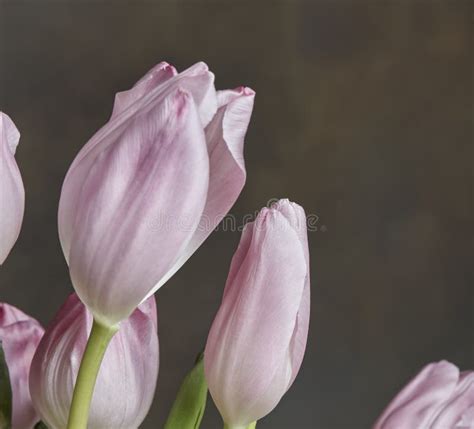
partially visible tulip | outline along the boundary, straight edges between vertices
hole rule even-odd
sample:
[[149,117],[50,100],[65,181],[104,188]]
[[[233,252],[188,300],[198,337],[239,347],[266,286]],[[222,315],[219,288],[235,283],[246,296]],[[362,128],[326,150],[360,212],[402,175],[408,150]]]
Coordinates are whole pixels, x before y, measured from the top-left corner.
[[253,106],[254,92],[247,88],[215,92],[214,76],[204,63],[199,63],[179,74],[168,63],[160,63],[151,70],[130,90],[117,94],[111,118],[80,151],[69,169],[62,188],[59,211],[59,234],[75,290],[102,326],[112,326],[129,316],[136,307],[169,279],[202,243],[227,213],[241,192],[246,176],[243,155],[243,145]]
[[432,363],[424,367],[418,375],[404,387],[388,406],[374,425],[373,429],[399,429],[403,428],[430,429],[474,429],[474,371],[460,372],[456,366],[446,361],[436,363]]
[[10,252],[18,237],[20,231],[24,213],[25,195],[22,179],[14,156],[19,142],[20,134],[11,119],[5,114],[0,111],[0,265],[2,265]]
[[2,344],[9,373],[12,392],[12,429],[31,429],[39,419],[33,407],[28,386],[28,380],[30,367],[33,356],[44,331],[40,324],[35,320],[11,305],[0,303],[0,340]]
[[232,261],[221,305],[210,331],[205,351],[205,372],[210,392],[227,426],[231,428],[243,428],[266,415],[275,407],[294,381],[302,362],[308,335],[310,304],[309,257],[305,214],[303,208],[286,200],[282,200],[270,208],[264,208],[254,222],[246,225],[238,248]]
[[[107,350],[99,373],[90,411],[88,429],[135,429],[141,424],[150,408],[155,390],[158,372],[158,345],[156,305],[153,296],[138,307],[128,319],[122,322],[119,332],[113,337]],[[76,295],[72,294],[61,308],[52,323],[47,329],[34,357],[31,367],[30,380],[30,388],[33,404],[43,420],[50,429],[62,429],[66,427],[75,382],[92,323],[92,316]]]

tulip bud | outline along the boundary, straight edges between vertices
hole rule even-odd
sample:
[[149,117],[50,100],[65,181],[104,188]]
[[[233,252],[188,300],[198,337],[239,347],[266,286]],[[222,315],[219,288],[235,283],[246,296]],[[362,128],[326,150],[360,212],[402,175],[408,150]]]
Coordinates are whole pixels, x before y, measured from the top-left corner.
[[246,88],[215,93],[214,77],[205,64],[199,63],[179,74],[169,64],[161,63],[154,68],[130,90],[117,94],[112,115],[108,123],[94,135],[79,153],[69,169],[62,188],[59,211],[59,234],[75,290],[100,323],[109,327],[129,316],[135,308],[173,275],[201,244],[223,218],[237,198],[245,182],[245,168],[243,160],[243,143],[253,106],[254,92]]
[[[158,345],[156,305],[153,296],[137,308],[129,318],[121,323],[120,330],[112,339],[104,357],[93,396],[89,418],[88,429],[129,429],[136,428],[141,424],[150,408],[155,390],[158,372]],[[48,327],[33,359],[30,376],[30,390],[34,406],[49,429],[62,429],[66,427],[75,382],[93,320],[92,316],[76,294],[72,294],[61,308],[50,326]]]
[[205,371],[210,393],[226,424],[231,428],[243,428],[266,415],[275,407],[294,381],[302,362],[308,334],[310,298],[309,261],[305,214],[303,208],[286,200],[281,200],[270,209],[264,208],[254,222],[246,225],[238,248],[232,261],[221,305],[210,331],[205,351]]
[[432,363],[424,367],[418,375],[404,387],[388,406],[374,425],[373,429],[389,429],[412,428],[435,429],[474,429],[474,371],[468,371],[461,373],[455,365],[445,361]]
[[11,250],[17,239],[20,231],[24,213],[24,208],[25,196],[23,184],[20,173],[14,157],[20,136],[19,132],[10,118],[5,114],[0,111],[0,265],[2,265]]
[[4,351],[9,373],[12,393],[12,429],[30,429],[39,419],[33,407],[28,386],[28,380],[30,367],[33,356],[44,331],[38,322],[25,314],[16,308],[7,304],[0,303],[0,339]]

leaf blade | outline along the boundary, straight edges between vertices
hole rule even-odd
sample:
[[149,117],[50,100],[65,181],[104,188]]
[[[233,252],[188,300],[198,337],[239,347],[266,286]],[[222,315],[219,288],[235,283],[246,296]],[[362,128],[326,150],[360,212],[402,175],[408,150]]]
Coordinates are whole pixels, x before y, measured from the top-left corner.
[[207,399],[207,384],[205,380],[203,353],[198,358],[194,367],[186,376],[181,385],[176,398],[164,427],[164,429],[199,429],[205,410]]

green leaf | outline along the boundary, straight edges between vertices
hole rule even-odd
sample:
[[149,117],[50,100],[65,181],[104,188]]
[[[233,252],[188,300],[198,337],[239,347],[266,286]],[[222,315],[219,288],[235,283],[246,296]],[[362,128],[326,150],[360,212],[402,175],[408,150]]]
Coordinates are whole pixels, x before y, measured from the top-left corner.
[[34,427],[34,429],[48,429],[48,427],[41,421],[37,423]]
[[207,396],[207,385],[205,380],[203,354],[201,353],[197,358],[195,366],[186,376],[180,388],[165,425],[164,429],[199,429],[205,411]]
[[0,340],[0,428],[8,429],[11,428],[12,408],[12,393],[8,368],[6,361],[4,351]]

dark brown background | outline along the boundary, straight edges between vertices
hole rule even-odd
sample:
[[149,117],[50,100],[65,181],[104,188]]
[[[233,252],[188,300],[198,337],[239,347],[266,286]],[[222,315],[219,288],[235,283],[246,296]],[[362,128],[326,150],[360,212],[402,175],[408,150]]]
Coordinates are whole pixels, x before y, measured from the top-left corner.
[[[447,358],[465,369],[474,367],[473,268],[472,1],[439,1],[227,1],[86,2],[15,0],[0,5],[0,109],[10,114],[23,134],[17,156],[27,190],[27,211],[20,239],[0,272],[1,297],[47,323],[71,289],[56,230],[56,213],[62,179],[76,152],[109,117],[115,91],[127,89],[154,64],[165,59],[182,69],[199,60],[205,60],[216,74],[219,89],[246,84],[257,90],[256,106],[246,145],[248,184],[232,212],[239,218],[263,206],[271,198],[288,196],[319,217],[319,230],[310,234],[312,258],[312,323],[306,358],[297,381],[274,412],[260,422],[259,428],[366,429],[398,388],[426,362]],[[161,428],[179,383],[203,344],[221,294],[232,254],[240,234],[222,231],[213,235],[189,262],[157,295],[160,315],[161,367],[156,400],[143,428]],[[210,405],[202,428],[220,428],[217,412]]]

